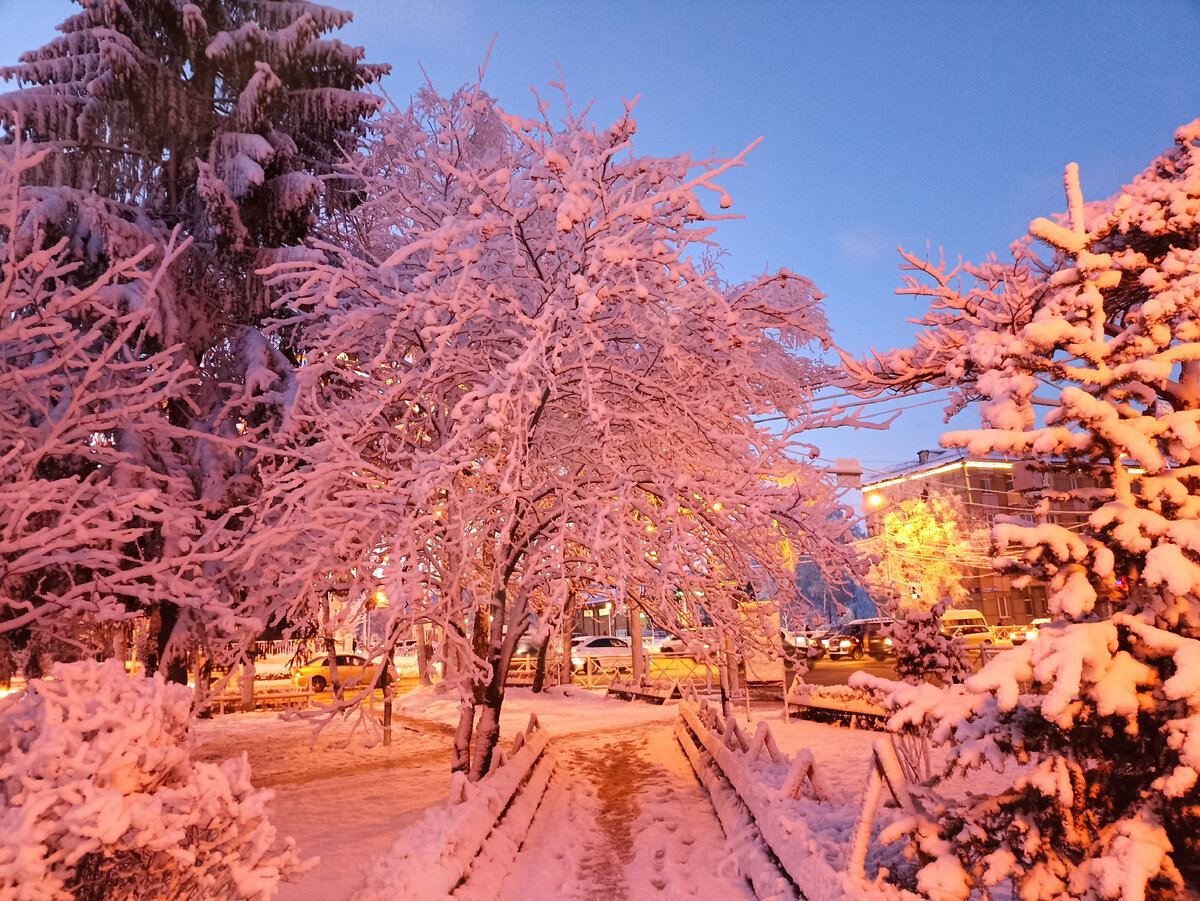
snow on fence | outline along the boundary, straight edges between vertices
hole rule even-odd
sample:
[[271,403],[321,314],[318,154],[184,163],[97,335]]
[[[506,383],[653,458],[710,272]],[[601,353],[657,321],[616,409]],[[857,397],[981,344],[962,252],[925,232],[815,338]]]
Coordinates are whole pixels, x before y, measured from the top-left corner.
[[352,901],[442,901],[451,895],[457,899],[485,898],[495,893],[496,884],[485,884],[485,876],[503,870],[511,861],[527,833],[555,765],[546,732],[532,715],[527,729],[516,736],[509,754],[498,751],[503,760],[478,782],[469,782],[462,773],[453,773],[449,798],[427,810],[426,815],[401,832],[390,851],[369,863],[366,885]]
[[712,704],[681,701],[675,734],[709,794],[740,866],[758,897],[788,899],[842,898],[841,875],[806,842],[793,842],[791,825],[801,825],[806,812],[790,811],[799,814],[795,823],[780,815],[782,803],[805,799],[817,806],[826,795],[809,752],[800,752],[791,762],[777,747],[766,723],[760,722],[752,738],[747,737],[734,717],[723,718]]
[[[852,805],[832,803],[829,788],[823,784],[810,752],[802,748],[791,760],[778,749],[765,721],[749,737],[734,716],[723,717],[716,707],[694,699],[681,701],[675,734],[712,800],[738,862],[758,897],[831,901],[844,898],[915,899],[913,895],[866,876],[870,841],[877,819],[895,820],[899,814],[915,809],[903,787],[899,764],[883,750],[873,759],[872,777],[889,786],[897,799],[908,798],[908,807],[878,815],[879,790],[860,811]],[[878,869],[890,855],[877,845],[872,865]],[[881,771],[880,756],[889,764]]]
[[933,859],[926,853],[924,836],[937,836],[937,829],[922,829],[933,820],[909,790],[903,767],[890,740],[881,737],[873,742],[872,762],[862,807],[855,828],[849,864],[849,873],[852,878],[866,882],[865,865],[871,834],[883,787],[887,787],[895,803],[912,825],[911,832],[917,843],[917,852],[923,865]]

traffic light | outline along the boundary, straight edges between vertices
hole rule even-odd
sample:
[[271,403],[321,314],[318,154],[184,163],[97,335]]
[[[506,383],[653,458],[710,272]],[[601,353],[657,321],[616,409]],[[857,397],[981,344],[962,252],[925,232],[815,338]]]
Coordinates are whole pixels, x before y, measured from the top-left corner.
[[918,583],[910,583],[910,595],[913,600],[919,600],[920,596],[920,591]]

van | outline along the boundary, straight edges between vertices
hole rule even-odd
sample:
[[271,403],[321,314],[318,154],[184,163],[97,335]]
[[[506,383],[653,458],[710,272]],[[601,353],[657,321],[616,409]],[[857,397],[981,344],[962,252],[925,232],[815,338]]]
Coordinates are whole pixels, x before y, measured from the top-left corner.
[[981,611],[974,609],[949,609],[944,611],[942,618],[943,629],[947,628],[970,625],[975,626],[989,626]]

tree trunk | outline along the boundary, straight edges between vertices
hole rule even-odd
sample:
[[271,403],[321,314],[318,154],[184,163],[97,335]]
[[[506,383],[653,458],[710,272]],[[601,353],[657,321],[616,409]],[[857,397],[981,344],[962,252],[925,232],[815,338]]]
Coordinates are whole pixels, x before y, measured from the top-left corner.
[[242,664],[239,685],[241,697],[241,711],[246,712],[251,712],[255,710],[256,703],[255,698],[255,683],[256,669],[251,652],[247,652],[247,656]]
[[126,623],[120,623],[113,637],[113,657],[121,661],[123,666],[127,666],[128,660],[128,635]]
[[642,630],[640,610],[636,605],[629,603],[628,608],[629,627],[632,661],[632,677],[635,685],[643,685],[647,675],[646,668],[645,653],[642,642]]
[[551,635],[547,634],[545,638],[539,643],[536,665],[532,688],[533,693],[540,693],[544,690],[546,673],[546,663]]
[[[452,772],[464,772],[472,779],[472,750],[478,743],[475,727],[476,714],[484,702],[486,688],[484,684],[472,679],[469,696],[459,688],[463,698],[460,704],[460,714],[452,756]],[[484,606],[476,609],[471,627],[471,644],[473,655],[479,659],[488,659],[489,632],[487,618],[488,610]]]
[[14,668],[15,660],[12,651],[11,643],[5,638],[0,638],[0,688],[6,691],[10,689],[15,667]]
[[481,707],[474,742],[473,763],[468,777],[473,781],[477,781],[490,771],[496,746],[499,740],[500,714],[503,699],[507,665],[502,659],[502,654],[495,654],[491,660],[492,666],[492,675],[484,690],[484,701]]
[[382,670],[381,677],[383,696],[383,745],[388,748],[392,742],[392,704],[394,693],[394,682],[389,664],[385,656],[381,661]]
[[560,678],[560,685],[572,685],[572,624],[569,619],[565,619],[563,624],[562,639],[562,658]]
[[335,637],[327,633],[325,640],[325,647],[331,683],[330,687],[333,692],[335,697],[339,699],[343,697],[342,689],[337,667],[337,650]]
[[146,675],[152,675],[165,668],[164,674],[167,681],[186,685],[188,681],[188,663],[186,656],[176,653],[168,658],[169,645],[178,621],[180,610],[178,605],[170,601],[162,601],[156,606],[152,615],[151,626],[154,631],[151,637],[151,649],[146,660]]
[[460,703],[460,714],[452,751],[452,772],[470,773],[471,751],[476,705],[472,698],[463,693]]
[[324,642],[330,678],[330,688],[336,698],[341,699],[342,695],[341,681],[339,677],[336,658],[337,654],[336,639],[331,630],[331,606],[330,593],[326,592],[322,605]]
[[426,642],[426,627],[424,623],[414,625],[412,634],[416,644],[416,650],[419,681],[422,686],[428,686],[432,684],[430,673],[430,649]]
[[503,589],[498,589],[493,596],[490,611],[492,615],[488,628],[488,652],[486,658],[490,664],[490,677],[483,687],[483,697],[474,739],[473,760],[469,778],[474,782],[490,772],[496,746],[499,740],[500,716],[511,653],[516,640],[516,635],[505,635],[506,609],[506,595]]

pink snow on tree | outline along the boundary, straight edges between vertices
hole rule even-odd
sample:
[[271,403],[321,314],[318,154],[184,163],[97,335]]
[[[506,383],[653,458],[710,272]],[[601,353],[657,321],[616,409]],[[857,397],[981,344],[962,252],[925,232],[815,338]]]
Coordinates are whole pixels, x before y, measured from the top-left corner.
[[[58,274],[82,291],[100,290],[132,264],[154,274],[152,292],[126,291],[129,327],[110,352],[132,370],[144,356],[165,369],[163,353],[189,378],[177,380],[169,396],[133,400],[128,430],[115,414],[107,427],[136,483],[170,493],[169,502],[110,540],[112,555],[124,556],[119,581],[88,582],[95,606],[120,593],[129,615],[143,612],[150,627],[144,662],[152,669],[163,663],[177,681],[187,677],[183,653],[204,645],[210,657],[241,652],[266,626],[244,602],[240,573],[229,564],[259,487],[254,440],[277,426],[289,406],[299,351],[280,338],[268,339],[258,327],[272,313],[272,295],[257,272],[261,267],[305,255],[303,242],[318,222],[355,203],[354,187],[331,177],[336,163],[356,146],[381,99],[362,90],[388,69],[363,62],[363,50],[328,37],[351,20],[350,13],[311,2],[79,0],[79,9],[57,27],[60,35],[0,72],[16,88],[0,95],[0,143],[19,137],[39,152],[23,172],[29,229],[41,229],[48,247],[61,241],[73,264]],[[49,519],[30,517],[26,529],[45,529],[44,544],[58,554],[70,541]],[[136,426],[144,403],[160,407],[162,428],[150,430]],[[116,453],[83,441],[71,453],[107,458]],[[92,552],[90,534],[80,529],[79,560]],[[184,571],[174,562],[189,552],[193,561]],[[36,596],[56,592],[51,579]],[[54,579],[80,580],[74,572]]]
[[[264,520],[271,532],[256,559],[263,581],[316,607],[336,572],[360,595],[382,584],[398,629],[421,619],[441,625],[447,638],[440,652],[461,676],[464,702],[455,766],[477,778],[490,768],[509,657],[535,612],[550,618],[567,602],[571,584],[593,585],[672,624],[698,596],[718,629],[736,639],[744,630],[737,608],[748,580],[775,585],[788,603],[794,578],[785,548],[849,567],[840,539],[847,520],[826,477],[790,453],[809,418],[812,392],[829,374],[811,355],[828,344],[827,326],[811,282],[782,270],[736,286],[722,283],[712,263],[717,215],[704,210],[702,192],[727,196],[717,181],[741,160],[640,157],[634,152],[632,107],[609,128],[597,128],[567,103],[562,124],[552,122],[548,102],[539,120],[511,116],[476,87],[445,98],[424,89],[408,111],[386,113],[370,155],[354,160],[347,173],[365,184],[369,198],[345,224],[346,247],[326,246],[327,262],[276,268],[277,276],[295,287],[287,302],[302,313],[308,355],[290,421],[295,448],[305,459],[265,478],[282,486]],[[767,416],[791,423],[782,430],[761,422]],[[471,636],[463,625],[472,613],[479,628]]]
[[[144,605],[167,596],[181,603],[203,603],[194,581],[199,569],[184,558],[189,517],[172,502],[178,491],[177,476],[148,465],[140,445],[157,441],[166,422],[162,407],[188,386],[192,373],[180,366],[173,348],[160,348],[148,327],[159,300],[164,268],[181,248],[172,241],[161,266],[149,266],[150,250],[113,261],[81,287],[72,277],[83,264],[70,253],[66,237],[53,241],[43,226],[36,192],[20,188],[20,179],[46,156],[21,142],[0,149],[0,640],[20,633],[18,644],[36,667],[41,650],[75,655],[81,647],[103,647],[106,628],[125,620]],[[167,551],[142,555],[142,540],[154,530],[175,539]]]

